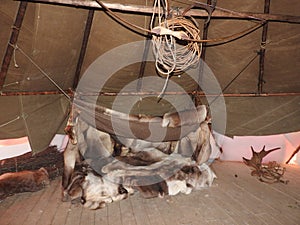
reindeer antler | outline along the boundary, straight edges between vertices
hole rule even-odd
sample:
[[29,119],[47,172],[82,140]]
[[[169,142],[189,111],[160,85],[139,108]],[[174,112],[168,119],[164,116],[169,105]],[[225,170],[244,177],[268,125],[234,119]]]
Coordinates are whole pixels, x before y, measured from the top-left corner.
[[285,168],[281,168],[279,164],[275,162],[270,162],[266,165],[262,165],[262,161],[265,156],[274,151],[280,149],[280,147],[274,148],[269,150],[265,150],[265,145],[263,148],[260,152],[255,152],[252,146],[251,145],[252,155],[251,159],[247,159],[243,157],[243,160],[246,165],[253,168],[254,169],[251,173],[252,176],[258,176],[258,177],[260,181],[269,183],[280,182],[286,183],[289,181],[285,181],[281,180],[281,178],[285,172]]
[[243,159],[244,163],[248,166],[254,167],[256,169],[261,166],[263,158],[270,153],[276,150],[278,150],[281,148],[279,147],[268,150],[265,150],[265,146],[263,146],[263,149],[259,152],[255,152],[252,146],[251,147],[252,153],[252,157],[251,159],[247,159],[243,157]]

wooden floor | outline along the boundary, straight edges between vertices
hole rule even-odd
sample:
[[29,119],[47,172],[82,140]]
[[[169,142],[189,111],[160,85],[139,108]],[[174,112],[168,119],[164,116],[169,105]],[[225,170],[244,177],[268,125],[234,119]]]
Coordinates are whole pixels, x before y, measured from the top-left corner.
[[61,225],[66,224],[74,225],[79,224],[104,224],[117,225],[121,224],[128,225],[134,224],[149,225],[157,225],[180,224],[184,225],[197,224],[269,224],[273,225],[280,224],[286,225],[291,224],[300,224],[300,167],[289,165],[284,178],[290,180],[287,185],[282,183],[270,184],[261,183],[255,178],[250,176],[250,169],[241,163],[223,162],[215,162],[212,166],[218,177],[211,188],[200,191],[196,191],[189,195],[185,195],[169,196],[162,199],[158,198],[154,199],[143,199],[137,194],[132,196],[128,199],[122,201],[109,204],[106,208],[94,211],[85,209],[79,205],[73,205],[61,202],[60,197],[61,193],[60,184],[60,179],[53,180],[49,188],[35,193],[23,193],[8,198],[0,203],[0,224],[27,225],[42,224],[40,225],[53,224]]

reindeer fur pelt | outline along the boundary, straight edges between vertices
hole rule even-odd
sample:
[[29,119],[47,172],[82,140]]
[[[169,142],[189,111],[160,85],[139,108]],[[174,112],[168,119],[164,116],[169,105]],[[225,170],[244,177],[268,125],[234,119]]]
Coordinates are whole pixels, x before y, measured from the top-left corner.
[[[131,194],[137,191],[145,198],[162,197],[166,195],[175,195],[179,193],[189,194],[193,189],[196,190],[211,186],[213,181],[216,176],[209,166],[205,164],[200,165],[188,158],[184,158],[176,154],[166,157],[161,161],[157,162],[150,159],[150,154],[141,152],[138,157],[120,157],[103,167],[104,176],[97,174],[93,169],[88,166],[81,167],[80,171],[75,171],[70,184],[66,190],[72,201],[80,200],[84,207],[91,209],[103,208],[108,203],[121,200],[126,198]],[[145,166],[146,157],[151,161]],[[139,165],[138,160],[143,159]]]
[[27,192],[34,192],[43,189],[44,187],[50,183],[49,178],[48,172],[45,168],[41,167],[39,170],[29,171],[23,171],[11,173],[6,173],[1,175],[0,178],[0,200],[3,199],[8,196],[16,193]]
[[205,120],[207,115],[206,105],[199,105],[193,110],[188,110],[177,112],[170,113],[166,113],[163,115],[162,126],[163,127],[177,127],[186,125],[190,125],[199,124]]

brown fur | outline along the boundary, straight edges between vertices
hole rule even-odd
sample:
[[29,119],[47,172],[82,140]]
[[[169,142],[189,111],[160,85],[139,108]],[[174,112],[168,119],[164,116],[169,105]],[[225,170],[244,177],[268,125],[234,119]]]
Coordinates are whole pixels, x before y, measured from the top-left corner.
[[24,171],[12,173],[6,173],[1,175],[0,178],[0,199],[3,199],[8,196],[16,193],[27,192],[34,192],[40,190],[50,183],[48,173],[46,169],[42,167],[38,170],[32,171]]

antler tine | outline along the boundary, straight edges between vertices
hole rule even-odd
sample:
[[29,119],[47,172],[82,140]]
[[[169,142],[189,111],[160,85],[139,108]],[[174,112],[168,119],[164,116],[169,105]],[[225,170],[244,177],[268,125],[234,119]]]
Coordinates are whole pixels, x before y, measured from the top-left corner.
[[262,151],[265,151],[265,146],[264,144]]

